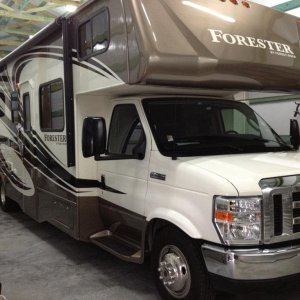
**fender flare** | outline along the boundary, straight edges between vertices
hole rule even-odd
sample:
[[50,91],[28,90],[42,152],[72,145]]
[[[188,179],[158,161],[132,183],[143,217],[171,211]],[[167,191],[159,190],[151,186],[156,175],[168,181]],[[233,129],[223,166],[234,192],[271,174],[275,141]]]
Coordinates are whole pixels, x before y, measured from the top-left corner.
[[146,219],[149,223],[151,220],[158,219],[167,221],[172,224],[176,226],[192,238],[197,239],[201,239],[202,235],[194,224],[185,216],[176,211],[164,208],[157,208],[148,215]]

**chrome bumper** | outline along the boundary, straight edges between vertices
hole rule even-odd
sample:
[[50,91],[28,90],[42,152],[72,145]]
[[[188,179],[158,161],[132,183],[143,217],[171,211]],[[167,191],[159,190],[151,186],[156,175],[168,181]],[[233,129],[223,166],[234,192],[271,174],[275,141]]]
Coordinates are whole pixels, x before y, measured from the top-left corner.
[[225,250],[224,248],[206,244],[202,244],[202,251],[208,272],[217,275],[236,280],[262,280],[279,278],[300,273],[300,245],[298,246],[264,250],[257,249],[237,250]]

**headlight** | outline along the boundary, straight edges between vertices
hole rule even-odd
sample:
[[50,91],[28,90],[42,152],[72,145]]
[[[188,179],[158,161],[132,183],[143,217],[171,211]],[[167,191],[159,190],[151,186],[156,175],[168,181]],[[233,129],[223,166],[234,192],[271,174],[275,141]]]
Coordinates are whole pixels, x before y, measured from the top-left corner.
[[225,244],[229,245],[238,244],[242,245],[249,244],[257,244],[261,241],[262,223],[261,213],[262,209],[261,201],[262,201],[261,197],[230,197],[216,196],[214,202],[214,214],[213,218],[216,226]]

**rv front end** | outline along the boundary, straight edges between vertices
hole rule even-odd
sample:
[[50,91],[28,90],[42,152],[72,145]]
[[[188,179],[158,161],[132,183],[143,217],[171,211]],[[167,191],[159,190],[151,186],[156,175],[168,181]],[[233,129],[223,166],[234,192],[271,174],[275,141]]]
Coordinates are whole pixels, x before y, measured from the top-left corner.
[[214,198],[213,221],[220,238],[222,245],[213,244],[204,242],[201,247],[206,267],[215,285],[220,288],[224,288],[224,279],[238,284],[259,282],[263,284],[267,281],[293,277],[298,278],[300,273],[300,194],[299,175],[268,178],[259,181],[259,185],[262,191],[262,196],[256,197],[222,197],[218,196]]

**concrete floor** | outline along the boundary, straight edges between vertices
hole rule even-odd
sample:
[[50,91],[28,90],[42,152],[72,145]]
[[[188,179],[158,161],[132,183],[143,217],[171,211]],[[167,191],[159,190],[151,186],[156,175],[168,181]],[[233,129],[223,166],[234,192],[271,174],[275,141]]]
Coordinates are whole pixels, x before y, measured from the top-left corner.
[[[149,261],[142,265],[131,264],[121,261],[93,245],[76,241],[49,224],[38,224],[22,213],[6,214],[0,210],[0,280],[3,285],[3,294],[10,300],[74,300],[78,299],[91,300],[97,299],[122,300],[133,300],[137,299],[150,300],[156,300],[160,299],[153,284],[150,271]],[[255,300],[292,300],[300,299],[300,286],[294,285],[281,290],[277,289],[267,293],[253,294],[238,296],[228,296],[221,294],[217,295],[217,300],[249,300],[255,298]]]

